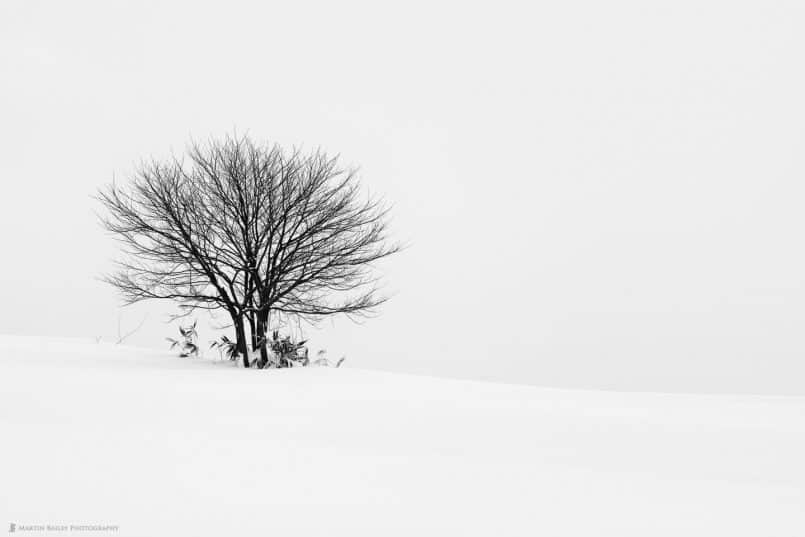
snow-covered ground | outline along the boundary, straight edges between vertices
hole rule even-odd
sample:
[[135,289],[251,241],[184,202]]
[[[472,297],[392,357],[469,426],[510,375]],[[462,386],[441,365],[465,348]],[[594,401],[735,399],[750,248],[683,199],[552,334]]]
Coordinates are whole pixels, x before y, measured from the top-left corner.
[[0,337],[0,524],[107,524],[120,526],[117,532],[32,532],[28,534],[292,536],[536,535],[555,536],[805,536],[805,398],[617,393],[561,390],[419,377],[359,370],[315,368],[266,372],[237,369],[231,363],[176,358],[166,353],[89,342]]

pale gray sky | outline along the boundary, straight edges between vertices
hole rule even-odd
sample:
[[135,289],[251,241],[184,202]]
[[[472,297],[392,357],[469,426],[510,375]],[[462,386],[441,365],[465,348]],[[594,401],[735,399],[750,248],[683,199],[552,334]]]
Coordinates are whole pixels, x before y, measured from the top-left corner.
[[[248,131],[254,138],[326,149],[361,167],[364,185],[395,204],[393,229],[413,246],[387,264],[388,288],[397,294],[379,318],[356,327],[343,320],[309,333],[314,343],[358,366],[551,385],[629,389],[805,393],[805,234],[803,142],[805,138],[804,5],[801,1],[547,2],[219,2],[45,2],[5,0],[0,6],[0,223],[3,241],[0,275],[0,333],[113,337],[117,330],[118,300],[114,290],[93,279],[109,267],[117,246],[97,225],[93,193],[114,176],[124,179],[139,158],[181,151],[189,138]],[[173,329],[162,324],[168,305],[148,304],[123,311],[124,329],[151,313],[144,327],[128,342],[160,348]]]

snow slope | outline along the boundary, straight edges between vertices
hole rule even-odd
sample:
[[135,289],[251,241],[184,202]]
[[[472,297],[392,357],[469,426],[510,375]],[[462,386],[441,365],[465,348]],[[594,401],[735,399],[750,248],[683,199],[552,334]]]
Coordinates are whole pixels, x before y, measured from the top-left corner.
[[88,342],[4,337],[0,339],[0,524],[115,524],[119,531],[28,532],[32,535],[80,534],[142,536],[350,535],[359,536],[465,535],[638,536],[805,536],[805,398],[617,393],[558,390],[410,376],[358,370],[317,368],[266,372],[233,368],[230,363],[175,358],[165,353]]

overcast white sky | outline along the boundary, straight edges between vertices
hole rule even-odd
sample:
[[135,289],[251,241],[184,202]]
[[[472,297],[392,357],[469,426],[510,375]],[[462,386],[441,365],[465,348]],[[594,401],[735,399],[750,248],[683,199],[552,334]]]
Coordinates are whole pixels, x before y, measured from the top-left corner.
[[[0,333],[113,338],[117,330],[119,297],[95,278],[109,268],[118,246],[97,225],[93,192],[114,176],[125,178],[139,158],[182,150],[188,139],[245,130],[258,139],[323,148],[362,168],[363,184],[395,204],[393,229],[413,246],[387,264],[387,287],[397,294],[380,317],[357,327],[339,320],[307,335],[353,366],[552,385],[628,389],[805,393],[805,181],[805,66],[805,2],[746,1],[366,2],[45,2],[4,0],[0,5],[0,257]],[[123,311],[124,330],[150,317],[129,343],[160,348],[173,329],[162,324],[169,305],[148,304]]]

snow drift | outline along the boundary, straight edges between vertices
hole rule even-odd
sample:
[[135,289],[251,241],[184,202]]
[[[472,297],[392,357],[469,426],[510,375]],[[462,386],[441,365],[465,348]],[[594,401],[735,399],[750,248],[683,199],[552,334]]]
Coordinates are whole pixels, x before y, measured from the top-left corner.
[[0,349],[0,523],[23,525],[117,525],[118,531],[32,531],[28,534],[163,535],[307,535],[394,536],[431,535],[792,536],[805,534],[805,397],[715,396],[575,391],[438,379],[358,370],[318,368],[262,371],[237,369],[229,362],[175,358],[166,353],[79,341],[2,337]]

